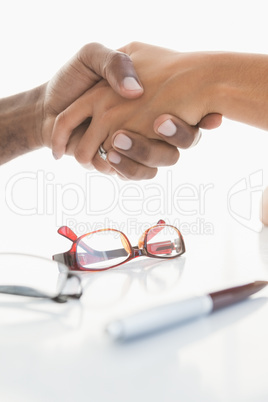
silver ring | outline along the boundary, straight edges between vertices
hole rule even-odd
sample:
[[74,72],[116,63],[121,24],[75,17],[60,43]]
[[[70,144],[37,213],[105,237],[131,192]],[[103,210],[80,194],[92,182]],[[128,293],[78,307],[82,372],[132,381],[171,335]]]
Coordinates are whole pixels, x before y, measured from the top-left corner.
[[98,153],[101,158],[105,161],[106,161],[107,157],[107,153],[102,146],[101,144],[98,149]]

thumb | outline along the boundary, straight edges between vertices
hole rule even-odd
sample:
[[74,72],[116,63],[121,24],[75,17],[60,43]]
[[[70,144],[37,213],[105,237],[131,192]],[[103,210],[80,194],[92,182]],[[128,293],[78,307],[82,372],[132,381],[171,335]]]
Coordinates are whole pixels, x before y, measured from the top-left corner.
[[222,122],[222,115],[217,113],[212,113],[207,115],[202,118],[198,125],[200,128],[210,130],[210,129],[214,129],[220,126]]
[[92,84],[96,83],[99,79],[103,78],[106,79],[113,89],[122,96],[128,98],[136,98],[142,95],[143,89],[131,59],[128,55],[122,52],[110,49],[98,43],[91,43],[84,46],[77,55],[77,59],[85,66],[90,77],[93,71],[96,78]]

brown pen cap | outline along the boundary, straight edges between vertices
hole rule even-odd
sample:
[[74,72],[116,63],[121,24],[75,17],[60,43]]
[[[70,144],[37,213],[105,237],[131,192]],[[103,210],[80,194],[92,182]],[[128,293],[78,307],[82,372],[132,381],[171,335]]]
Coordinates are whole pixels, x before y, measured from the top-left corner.
[[231,288],[215,292],[209,294],[213,301],[213,307],[212,311],[219,309],[224,307],[241,301],[248,297],[264,288],[268,283],[267,281],[255,281],[255,282],[244,285]]

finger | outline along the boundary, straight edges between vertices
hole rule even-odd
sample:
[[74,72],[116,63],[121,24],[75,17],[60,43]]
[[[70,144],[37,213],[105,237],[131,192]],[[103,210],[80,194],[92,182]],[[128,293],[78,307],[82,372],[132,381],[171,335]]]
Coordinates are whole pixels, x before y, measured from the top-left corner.
[[[164,141],[160,140],[150,139],[142,135],[125,130],[119,130],[113,135],[112,140],[112,145],[115,150],[122,155],[122,154],[126,156],[130,159],[145,166],[150,167],[170,166],[174,164],[178,161],[179,157],[179,152],[176,147],[171,145]],[[104,141],[104,149],[106,144]],[[109,159],[109,153],[108,156]]]
[[222,115],[217,113],[212,113],[207,115],[203,118],[202,118],[198,125],[200,128],[209,130],[212,129],[218,128],[221,125],[222,121]]
[[191,126],[182,120],[174,116],[168,114],[164,114],[155,119],[153,127],[156,134],[157,134],[168,143],[174,146],[181,148],[188,148],[194,145],[199,141],[201,136],[201,132],[198,126]]
[[95,155],[96,154],[100,144],[102,144],[109,134],[108,129],[103,122],[101,118],[93,117],[93,118],[88,128],[81,139],[76,148],[74,152],[74,156],[79,163],[83,165],[91,164]]
[[70,137],[66,146],[65,154],[68,155],[73,156],[76,148],[87,129],[89,125],[89,124],[84,123],[74,129]]
[[[82,124],[74,130],[70,138],[66,147],[66,155],[68,155],[73,156],[77,147],[88,127],[88,124]],[[92,163],[93,164],[83,164],[83,167],[87,169],[87,170],[91,170],[95,169],[101,172],[102,173],[112,175],[110,174],[115,174],[115,170],[107,163],[102,159],[100,157],[98,153],[94,156]]]
[[[80,68],[86,68],[86,72],[89,77],[89,81],[88,83],[91,87],[102,78],[106,79],[114,90],[122,96],[128,98],[137,98],[143,93],[143,89],[131,59],[127,54],[117,51],[109,49],[98,43],[91,43],[84,46],[78,53],[74,67],[78,67],[76,65],[77,62]],[[95,75],[91,75],[93,71]]]
[[60,159],[63,155],[65,153],[67,144],[72,133],[76,127],[83,123],[83,121],[93,114],[93,103],[91,99],[93,95],[89,92],[90,93],[86,93],[73,103],[56,117],[53,128],[51,138],[51,144],[52,152],[55,158],[56,159]]
[[110,150],[107,155],[107,163],[118,173],[119,177],[131,180],[144,180],[151,179],[155,177],[157,173],[157,167],[149,167],[139,163],[129,158],[122,154],[120,154],[114,150]]
[[94,156],[94,157],[92,161],[92,165],[95,169],[104,174],[109,174],[107,175],[115,174],[116,172],[114,168],[100,157],[98,153]]

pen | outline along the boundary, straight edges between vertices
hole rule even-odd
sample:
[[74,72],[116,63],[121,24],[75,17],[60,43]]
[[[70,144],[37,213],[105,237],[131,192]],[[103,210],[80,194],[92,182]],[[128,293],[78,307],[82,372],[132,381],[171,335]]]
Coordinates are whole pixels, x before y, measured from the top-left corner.
[[109,323],[106,328],[106,331],[113,340],[120,341],[126,341],[138,337],[169,328],[178,324],[207,315],[221,308],[234,304],[243,300],[265,287],[268,283],[267,281],[256,281],[240,286],[234,287],[195,297],[148,309],[125,318]]

